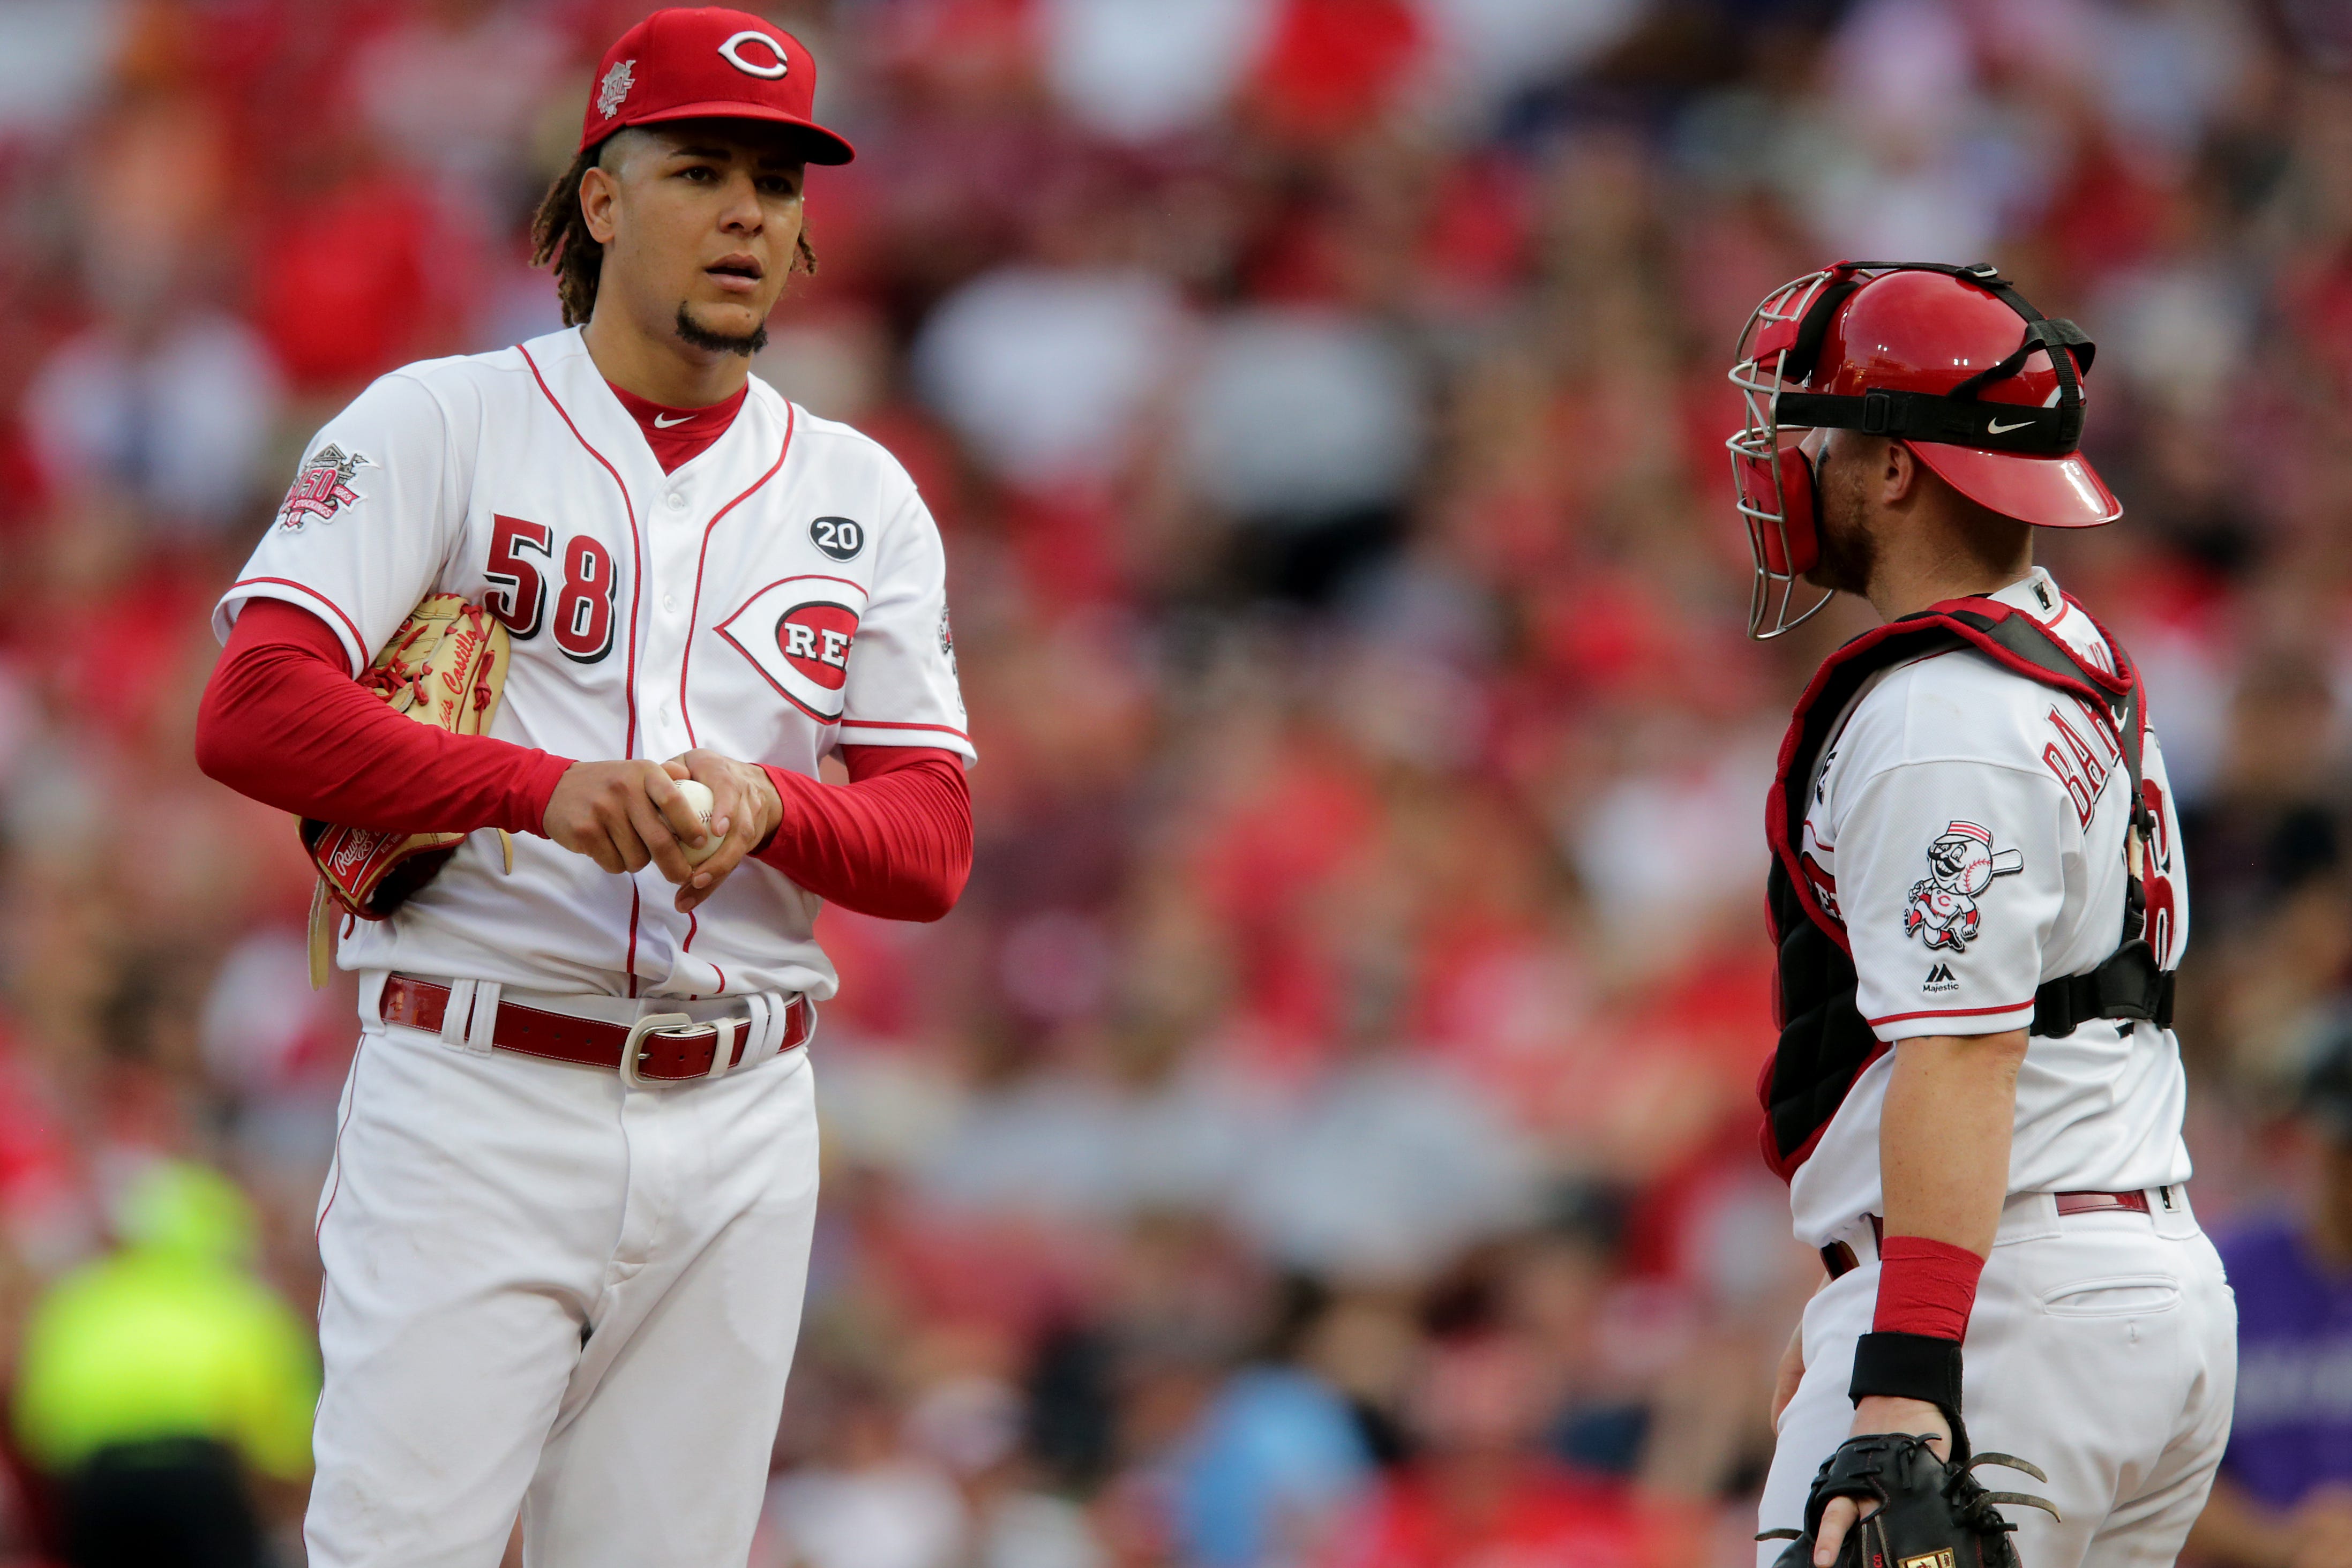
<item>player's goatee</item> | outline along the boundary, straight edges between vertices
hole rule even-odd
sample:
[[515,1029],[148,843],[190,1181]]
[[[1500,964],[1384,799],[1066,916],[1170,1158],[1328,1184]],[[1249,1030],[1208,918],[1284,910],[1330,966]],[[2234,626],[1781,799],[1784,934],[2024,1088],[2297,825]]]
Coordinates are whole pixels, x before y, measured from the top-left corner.
[[740,336],[719,332],[704,327],[693,319],[687,305],[680,303],[676,319],[676,329],[679,339],[691,347],[710,352],[732,352],[750,358],[764,349],[769,340],[764,322],[749,334]]

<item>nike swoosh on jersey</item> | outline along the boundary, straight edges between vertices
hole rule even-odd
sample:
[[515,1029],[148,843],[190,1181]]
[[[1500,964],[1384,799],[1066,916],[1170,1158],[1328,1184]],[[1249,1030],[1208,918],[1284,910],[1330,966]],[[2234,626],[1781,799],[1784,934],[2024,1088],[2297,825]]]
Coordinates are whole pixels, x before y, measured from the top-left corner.
[[654,417],[653,423],[658,428],[667,429],[696,417],[693,413],[677,415],[673,417],[657,414]]

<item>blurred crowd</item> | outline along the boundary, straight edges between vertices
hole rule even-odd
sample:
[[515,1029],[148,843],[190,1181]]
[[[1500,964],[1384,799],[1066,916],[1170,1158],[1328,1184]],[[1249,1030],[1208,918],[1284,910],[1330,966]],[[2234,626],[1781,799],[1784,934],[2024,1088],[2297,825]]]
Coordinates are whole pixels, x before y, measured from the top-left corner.
[[[2127,508],[2116,528],[2043,540],[2043,558],[2141,660],[2187,825],[2195,925],[2181,1005],[2200,1215],[2220,1233],[2308,1201],[2326,1143],[2279,1131],[2352,960],[2345,747],[2352,649],[2352,8],[2332,0],[811,0],[760,6],[815,50],[821,112],[860,152],[809,181],[817,272],[785,300],[755,373],[896,452],[940,520],[974,738],[978,864],[961,908],[935,926],[824,916],[844,981],[815,1044],[827,1166],[809,1311],[754,1568],[1672,1568],[1749,1562],[1772,1363],[1819,1271],[1755,1152],[1753,1081],[1770,1040],[1760,808],[1786,709],[1821,654],[1864,622],[1848,603],[1774,645],[1745,641],[1748,549],[1727,497],[1728,350],[1768,289],[1836,256],[1991,261],[2099,340],[2087,447]],[[644,0],[0,0],[0,579],[14,612],[0,639],[0,1364],[11,1385],[45,1296],[139,1241],[124,1213],[165,1160],[226,1172],[248,1206],[233,1253],[306,1317],[318,1290],[311,1221],[354,1032],[352,986],[308,988],[301,927],[310,879],[289,821],[203,779],[190,753],[210,604],[259,533],[310,431],[377,373],[411,359],[500,347],[558,326],[552,284],[527,266],[527,216],[567,157],[593,60]],[[38,1403],[22,1400],[0,1494],[0,1563],[39,1563],[57,1512]],[[278,1444],[248,1450],[284,1537],[301,1469]]]

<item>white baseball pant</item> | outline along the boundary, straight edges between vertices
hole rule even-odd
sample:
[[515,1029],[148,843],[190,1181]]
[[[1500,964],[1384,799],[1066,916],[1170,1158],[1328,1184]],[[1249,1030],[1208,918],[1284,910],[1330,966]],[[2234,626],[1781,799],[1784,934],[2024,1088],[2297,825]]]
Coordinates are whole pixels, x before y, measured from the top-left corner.
[[[2183,1187],[2150,1190],[2151,1214],[2117,1210],[2059,1216],[2050,1194],[2011,1196],[1980,1282],[1964,1350],[1963,1416],[1974,1448],[2019,1455],[2049,1473],[2046,1487],[2023,1473],[1987,1467],[1978,1474],[1989,1488],[2046,1496],[2060,1511],[2059,1521],[2036,1509],[2004,1505],[2021,1562],[2031,1568],[2152,1568],[2172,1564],[2206,1498],[2230,1431],[2236,1373],[2236,1307],[2219,1257],[2189,1210]],[[1806,1375],[1778,1427],[1778,1440],[1759,1512],[1759,1530],[1800,1526],[1815,1470],[1849,1435],[1854,1412],[1848,1393],[1855,1340],[1872,1325],[1880,1269],[1866,1222],[1847,1234],[1861,1265],[1824,1286],[1809,1302],[1802,1327]],[[1770,1568],[1790,1543],[1759,1542],[1758,1568]]]
[[311,1568],[496,1568],[520,1507],[529,1568],[712,1568],[745,1561],[761,1506],[804,1290],[819,1177],[813,1072],[804,1049],[709,1082],[628,1088],[616,1073],[451,1045],[436,1033],[368,1021],[343,1093],[334,1163],[320,1201],[319,1239],[325,1274],[319,1323],[325,1377],[314,1436],[317,1470],[305,1527]]

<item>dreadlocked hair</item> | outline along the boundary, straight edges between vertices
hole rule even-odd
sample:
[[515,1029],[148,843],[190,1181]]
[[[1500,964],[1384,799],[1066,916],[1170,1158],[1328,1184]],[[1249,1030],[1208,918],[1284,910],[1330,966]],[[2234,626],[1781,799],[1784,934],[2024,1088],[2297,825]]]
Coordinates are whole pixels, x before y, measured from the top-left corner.
[[[552,266],[564,326],[583,325],[591,319],[596,303],[604,247],[590,232],[580,198],[581,183],[586,172],[596,165],[608,141],[582,151],[545,193],[532,222],[532,266]],[[814,276],[817,270],[817,258],[804,226],[797,238],[793,270]]]

